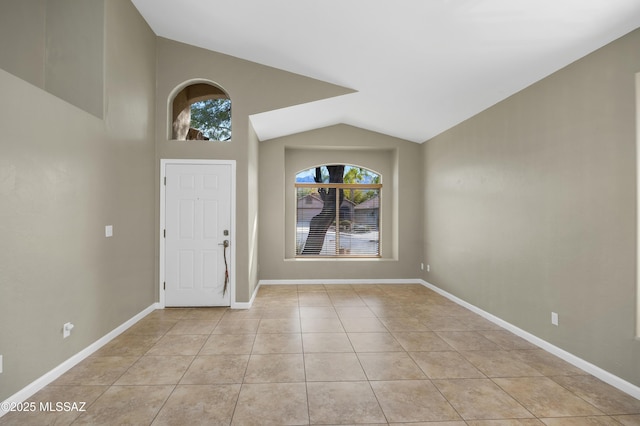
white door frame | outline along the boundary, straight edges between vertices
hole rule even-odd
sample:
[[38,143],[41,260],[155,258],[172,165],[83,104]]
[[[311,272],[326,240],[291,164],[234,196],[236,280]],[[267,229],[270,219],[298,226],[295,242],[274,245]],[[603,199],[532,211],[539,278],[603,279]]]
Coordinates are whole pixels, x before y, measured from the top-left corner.
[[160,237],[159,258],[159,302],[160,308],[165,309],[165,291],[164,287],[165,277],[165,244],[164,231],[166,224],[165,199],[166,201],[166,187],[164,183],[166,175],[166,166],[175,164],[184,165],[227,165],[231,166],[231,201],[230,248],[229,278],[230,300],[231,309],[236,307],[236,282],[235,278],[236,272],[235,262],[236,256],[236,190],[236,160],[230,160],[187,159],[161,159],[160,176],[160,227],[159,232]]

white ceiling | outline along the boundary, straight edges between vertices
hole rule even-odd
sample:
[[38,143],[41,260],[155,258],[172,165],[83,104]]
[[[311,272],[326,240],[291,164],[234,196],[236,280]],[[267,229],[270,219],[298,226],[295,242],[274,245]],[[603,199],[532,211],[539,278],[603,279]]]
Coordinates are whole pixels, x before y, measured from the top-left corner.
[[355,93],[255,115],[250,118],[261,141],[339,123],[344,123],[420,143],[442,132],[581,57],[640,26],[640,0],[268,0],[132,0],[157,35],[354,89]]

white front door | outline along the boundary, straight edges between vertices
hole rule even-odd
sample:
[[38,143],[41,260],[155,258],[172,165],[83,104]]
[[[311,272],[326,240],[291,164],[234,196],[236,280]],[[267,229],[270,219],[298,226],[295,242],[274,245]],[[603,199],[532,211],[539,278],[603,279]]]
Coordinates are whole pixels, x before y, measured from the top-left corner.
[[230,296],[229,267],[231,264],[231,249],[224,243],[230,241],[231,223],[231,177],[232,167],[228,164],[166,164],[165,171],[166,182],[165,187],[165,306],[230,306]]

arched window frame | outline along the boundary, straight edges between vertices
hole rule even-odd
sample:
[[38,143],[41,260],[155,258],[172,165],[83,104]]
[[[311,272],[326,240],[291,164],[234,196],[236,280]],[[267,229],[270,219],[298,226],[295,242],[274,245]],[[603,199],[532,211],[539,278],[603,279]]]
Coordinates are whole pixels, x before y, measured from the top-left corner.
[[[318,257],[335,257],[380,258],[380,237],[381,175],[373,170],[348,164],[321,165],[297,172],[295,186],[297,203],[296,214],[296,258]],[[345,182],[343,178],[354,175],[354,171],[368,177],[370,182]],[[300,178],[304,173],[308,177],[301,182]],[[309,174],[313,175],[313,183],[309,182]],[[322,174],[322,168],[326,168],[326,173]]]
[[[174,140],[206,140],[226,142],[231,141],[232,128],[231,127],[231,99],[228,93],[220,86],[213,82],[206,80],[192,80],[175,90],[168,103],[169,115],[169,139]],[[192,127],[191,112],[193,104],[214,99],[229,99],[229,137],[226,139],[208,139],[204,133],[199,129]]]

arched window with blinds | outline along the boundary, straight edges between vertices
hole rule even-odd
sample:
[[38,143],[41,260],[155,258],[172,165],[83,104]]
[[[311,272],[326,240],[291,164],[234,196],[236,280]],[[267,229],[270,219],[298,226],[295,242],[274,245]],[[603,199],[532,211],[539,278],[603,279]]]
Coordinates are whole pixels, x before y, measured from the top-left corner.
[[296,257],[380,257],[380,213],[382,184],[380,175],[372,170],[352,165],[340,164],[336,165],[320,165],[297,173],[295,186],[297,203],[296,212]]

